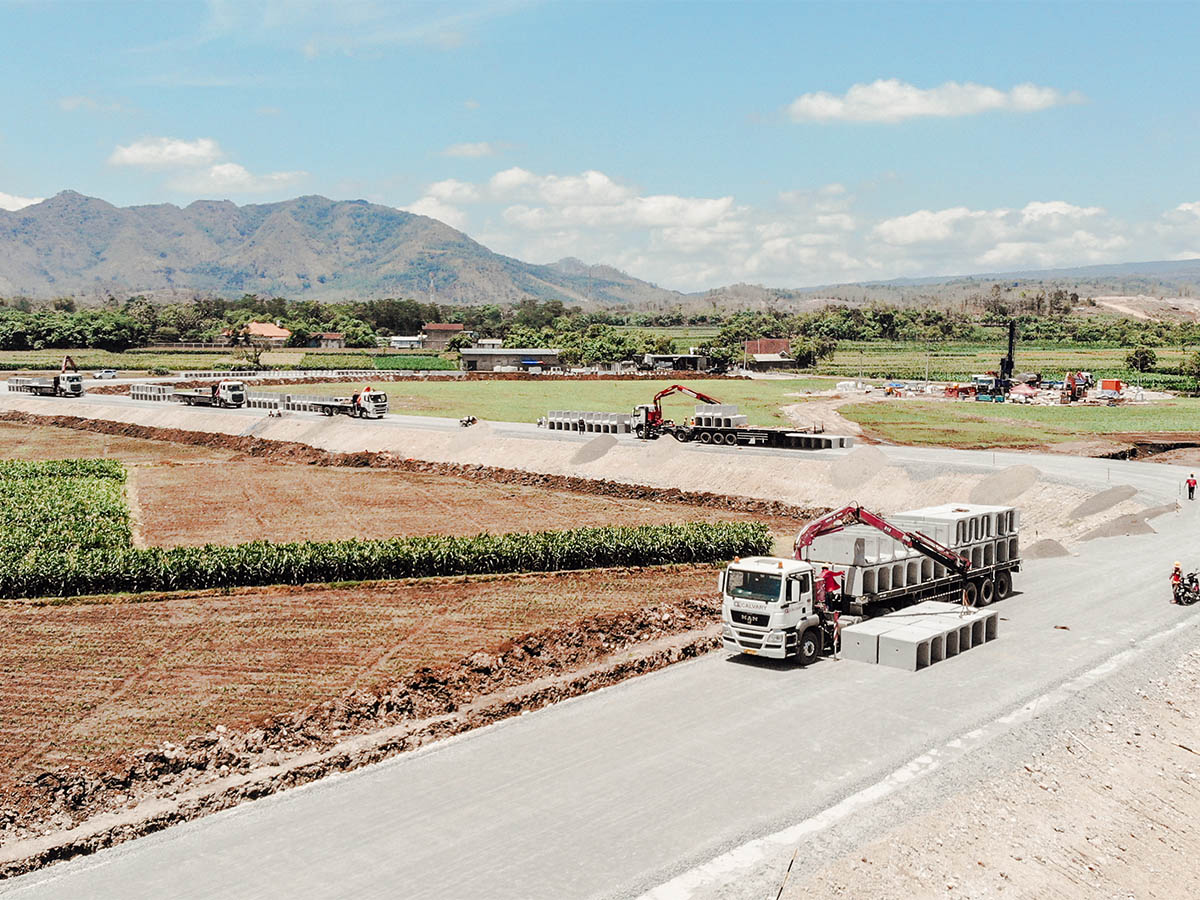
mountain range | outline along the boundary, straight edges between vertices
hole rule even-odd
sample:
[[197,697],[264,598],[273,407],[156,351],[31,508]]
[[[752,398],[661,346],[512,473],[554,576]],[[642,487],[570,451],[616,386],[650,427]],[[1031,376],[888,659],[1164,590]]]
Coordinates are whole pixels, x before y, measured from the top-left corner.
[[134,292],[161,296],[251,293],[292,298],[435,297],[439,302],[506,303],[530,296],[596,304],[676,302],[683,296],[605,266],[589,266],[572,258],[548,265],[533,265],[494,252],[438,220],[363,201],[334,201],[314,195],[281,202],[238,206],[229,201],[196,201],[183,208],[168,204],[119,208],[102,200],[66,190],[49,199],[13,212],[0,210],[0,296],[101,298]]
[[352,299],[378,297],[433,298],[439,302],[508,303],[528,297],[555,298],[581,305],[628,305],[640,308],[703,307],[783,307],[809,310],[834,298],[851,303],[879,300],[903,303],[959,300],[998,282],[1070,287],[1084,297],[1102,294],[1194,295],[1200,285],[1200,260],[1161,261],[955,277],[942,276],[790,289],[738,284],[690,295],[668,290],[605,265],[589,265],[573,257],[540,266],[498,254],[439,220],[360,200],[336,201],[309,195],[282,202],[239,206],[229,201],[196,201],[182,208],[167,203],[123,208],[73,191],[64,191],[51,198],[13,212],[0,210],[0,297],[100,299],[137,293],[165,299],[205,295],[235,296],[244,293],[304,299]]

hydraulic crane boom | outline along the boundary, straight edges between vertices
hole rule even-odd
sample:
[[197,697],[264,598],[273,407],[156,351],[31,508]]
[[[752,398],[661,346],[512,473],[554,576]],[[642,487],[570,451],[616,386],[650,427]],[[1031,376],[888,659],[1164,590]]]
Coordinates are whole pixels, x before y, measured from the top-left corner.
[[813,521],[797,536],[794,547],[796,559],[801,559],[801,553],[818,537],[839,532],[852,524],[865,524],[875,528],[905,546],[916,550],[964,578],[968,575],[971,564],[969,560],[918,531],[905,531],[889,523],[880,516],[855,504],[829,513]]
[[664,398],[673,394],[681,393],[691,397],[702,403],[719,404],[719,400],[683,385],[675,384],[660,391],[654,396],[651,407],[647,411],[647,424],[653,426],[663,425],[661,402]]

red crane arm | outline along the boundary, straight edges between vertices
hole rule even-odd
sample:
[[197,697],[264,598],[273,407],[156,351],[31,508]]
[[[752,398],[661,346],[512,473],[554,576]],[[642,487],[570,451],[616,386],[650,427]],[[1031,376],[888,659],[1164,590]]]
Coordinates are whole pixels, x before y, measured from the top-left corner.
[[721,401],[683,385],[674,384],[658,392],[654,398],[653,403],[656,408],[660,407],[661,400],[670,395],[676,393],[682,393],[698,400],[703,403],[719,404]]
[[839,532],[850,524],[866,524],[879,530],[898,542],[933,559],[961,576],[966,577],[971,561],[918,531],[907,532],[891,524],[878,515],[857,505],[851,505],[827,514],[813,521],[800,532],[795,541],[795,558],[800,560],[802,551],[818,537]]

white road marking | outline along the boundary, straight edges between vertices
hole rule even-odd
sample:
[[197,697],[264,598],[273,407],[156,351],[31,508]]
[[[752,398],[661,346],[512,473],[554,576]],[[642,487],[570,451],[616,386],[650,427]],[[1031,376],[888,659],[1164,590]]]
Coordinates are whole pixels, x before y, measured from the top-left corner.
[[1102,680],[1149,650],[1155,645],[1187,627],[1195,627],[1194,621],[1186,620],[1154,634],[1075,678],[1036,698],[990,724],[957,737],[915,758],[880,780],[806,820],[770,835],[750,841],[643,894],[639,900],[686,900],[702,889],[727,879],[730,875],[741,870],[759,867],[769,855],[782,853],[804,839],[829,827],[982,745],[1014,726],[1033,719],[1065,700]]

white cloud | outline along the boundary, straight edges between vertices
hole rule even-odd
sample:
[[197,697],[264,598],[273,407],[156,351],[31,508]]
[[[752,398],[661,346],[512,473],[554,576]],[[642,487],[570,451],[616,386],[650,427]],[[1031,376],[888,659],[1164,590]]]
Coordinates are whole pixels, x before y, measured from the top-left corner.
[[439,220],[452,227],[461,230],[466,227],[468,220],[467,216],[463,211],[439,198],[432,196],[426,196],[400,209],[414,214],[426,216]]
[[125,146],[117,146],[107,161],[112,165],[162,169],[212,164],[224,155],[215,139],[201,138],[191,141],[165,137],[144,139]]
[[479,199],[479,192],[475,185],[454,179],[447,179],[430,185],[426,192],[431,197],[450,202],[472,202]]
[[30,198],[13,195],[4,192],[0,192],[0,209],[8,211],[16,211],[31,205],[42,202],[45,198]]
[[931,89],[922,89],[897,79],[881,79],[868,84],[854,84],[843,96],[823,92],[803,93],[786,108],[795,122],[823,122],[836,121],[893,123],[916,117],[958,117],[996,110],[1030,112],[1083,101],[1082,95],[1027,83],[1018,85],[1008,91],[973,83],[947,82]]
[[1032,199],[1011,207],[919,209],[885,219],[862,210],[857,193],[878,191],[878,185],[815,185],[779,193],[767,206],[755,208],[738,202],[734,196],[693,197],[647,192],[599,169],[573,174],[539,173],[516,165],[475,183],[451,179],[433,183],[407,208],[465,230],[468,217],[476,224],[470,235],[499,252],[541,264],[569,256],[616,267],[671,289],[695,291],[741,282],[790,287],[901,277],[1042,268],[1180,256],[1200,245],[1200,201],[1181,203],[1150,222],[1122,222],[1102,207],[1058,199]]
[[1080,207],[1062,201],[1040,202],[1035,201],[1028,204],[1021,210],[1023,222],[1030,223],[1061,217],[1076,219],[1101,215],[1104,211],[1101,207]]
[[963,206],[938,211],[920,210],[910,214],[886,220],[878,224],[874,230],[875,234],[890,244],[903,245],[931,242],[946,241],[954,235],[958,226],[965,220],[982,218],[989,214],[981,211],[972,211]]
[[460,143],[452,145],[442,151],[442,155],[450,157],[467,158],[480,158],[495,155],[497,149],[491,142],[476,142],[474,143]]
[[276,172],[259,175],[253,174],[240,164],[232,163],[222,163],[175,178],[168,184],[172,189],[183,192],[233,194],[264,193],[292,186],[307,177],[308,172],[300,171]]

